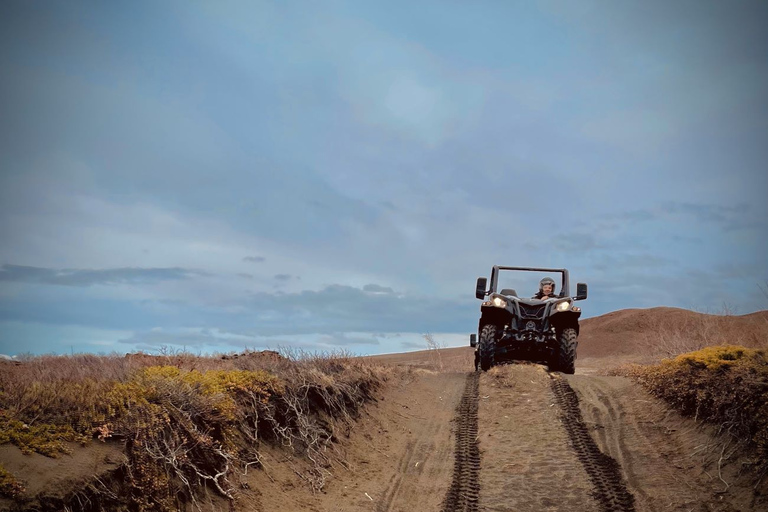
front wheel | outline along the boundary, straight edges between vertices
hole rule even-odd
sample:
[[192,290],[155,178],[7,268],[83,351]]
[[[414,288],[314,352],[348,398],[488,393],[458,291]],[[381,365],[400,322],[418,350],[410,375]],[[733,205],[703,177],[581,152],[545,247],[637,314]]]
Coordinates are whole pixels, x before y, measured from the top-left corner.
[[495,354],[498,332],[498,328],[496,325],[488,324],[483,327],[480,333],[480,337],[478,343],[478,347],[480,367],[483,371],[489,370],[495,363]]
[[566,374],[575,374],[575,364],[578,334],[574,328],[567,328],[562,330],[558,338],[559,344],[559,350],[556,359],[555,370],[559,371]]

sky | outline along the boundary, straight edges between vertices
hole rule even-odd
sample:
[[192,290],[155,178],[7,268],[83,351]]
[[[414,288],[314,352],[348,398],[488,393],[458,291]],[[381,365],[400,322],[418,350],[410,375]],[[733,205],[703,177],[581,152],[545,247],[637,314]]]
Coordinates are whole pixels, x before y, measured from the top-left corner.
[[[425,333],[442,346],[462,346],[477,327],[480,302],[474,296],[475,281],[496,265],[569,268],[572,281],[589,284],[589,299],[580,303],[584,319],[620,309],[671,306],[703,312],[746,314],[768,307],[768,205],[768,3],[760,1],[403,1],[34,2],[11,0],[0,4],[0,352],[8,355],[185,351],[202,354],[271,349],[372,354],[426,349]],[[539,274],[520,281],[519,294],[536,293]]]

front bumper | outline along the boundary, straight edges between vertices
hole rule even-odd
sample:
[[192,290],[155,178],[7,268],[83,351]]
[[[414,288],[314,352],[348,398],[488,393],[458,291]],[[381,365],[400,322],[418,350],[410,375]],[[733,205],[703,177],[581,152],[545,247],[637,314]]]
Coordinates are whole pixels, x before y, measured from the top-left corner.
[[527,331],[508,331],[497,341],[495,353],[496,361],[516,359],[535,361],[549,361],[556,352],[557,348],[557,339],[554,332]]

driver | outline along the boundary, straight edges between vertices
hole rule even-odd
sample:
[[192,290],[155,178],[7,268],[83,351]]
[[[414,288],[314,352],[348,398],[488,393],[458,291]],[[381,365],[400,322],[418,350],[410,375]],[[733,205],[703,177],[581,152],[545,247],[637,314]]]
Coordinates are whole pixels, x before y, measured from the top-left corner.
[[549,277],[545,277],[540,281],[539,286],[539,291],[531,298],[537,299],[544,300],[555,297],[555,281]]

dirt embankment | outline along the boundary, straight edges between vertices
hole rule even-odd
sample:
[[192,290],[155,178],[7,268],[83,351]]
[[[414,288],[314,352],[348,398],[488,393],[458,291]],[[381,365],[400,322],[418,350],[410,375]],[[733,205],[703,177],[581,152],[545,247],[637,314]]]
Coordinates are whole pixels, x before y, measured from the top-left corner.
[[454,449],[453,420],[465,386],[466,374],[416,370],[378,396],[377,404],[369,407],[348,438],[340,440],[340,454],[346,463],[330,468],[332,475],[321,493],[311,494],[293,469],[302,463],[300,459],[294,459],[279,451],[267,453],[264,471],[255,471],[248,480],[248,487],[257,491],[251,500],[242,499],[237,510],[286,512],[300,510],[341,512],[364,511],[386,512],[422,510],[439,510],[451,484],[454,467]]

